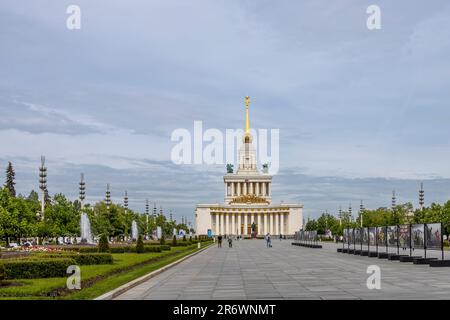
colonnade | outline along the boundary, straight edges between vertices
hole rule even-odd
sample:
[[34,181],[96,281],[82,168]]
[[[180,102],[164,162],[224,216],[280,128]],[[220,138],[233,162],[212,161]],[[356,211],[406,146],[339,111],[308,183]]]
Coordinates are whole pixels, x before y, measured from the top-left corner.
[[226,190],[225,191],[226,196],[238,196],[247,195],[266,196],[271,197],[271,182],[227,182],[225,185]]
[[254,221],[257,226],[257,235],[263,235],[269,233],[273,235],[284,234],[287,232],[288,218],[288,213],[284,212],[276,213],[278,212],[270,213],[246,213],[225,212],[221,213],[214,213],[212,216],[213,230],[216,235],[220,234],[247,235],[251,235],[251,226]]

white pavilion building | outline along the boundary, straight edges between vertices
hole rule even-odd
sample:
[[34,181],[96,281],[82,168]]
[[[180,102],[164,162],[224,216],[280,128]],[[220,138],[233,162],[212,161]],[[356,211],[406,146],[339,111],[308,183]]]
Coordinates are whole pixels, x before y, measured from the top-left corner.
[[224,203],[208,204],[198,204],[195,211],[196,231],[197,235],[207,235],[209,230],[214,235],[235,235],[250,236],[252,232],[252,224],[256,235],[260,236],[269,233],[273,235],[292,235],[302,228],[302,204],[292,204],[284,203],[272,204],[272,176],[268,174],[267,168],[263,168],[263,172],[258,172],[257,165],[256,152],[252,142],[253,138],[250,133],[248,107],[250,98],[246,97],[246,128],[243,138],[243,143],[239,151],[239,165],[235,173],[227,173],[224,177],[225,190]]

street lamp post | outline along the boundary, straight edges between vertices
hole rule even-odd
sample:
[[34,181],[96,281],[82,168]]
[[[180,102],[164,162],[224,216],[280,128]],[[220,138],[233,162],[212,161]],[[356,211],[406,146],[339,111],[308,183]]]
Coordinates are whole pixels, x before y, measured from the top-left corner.
[[47,169],[45,166],[45,157],[41,155],[41,165],[39,168],[39,176],[40,188],[42,192],[41,205],[41,219],[44,220],[45,200],[47,189]]

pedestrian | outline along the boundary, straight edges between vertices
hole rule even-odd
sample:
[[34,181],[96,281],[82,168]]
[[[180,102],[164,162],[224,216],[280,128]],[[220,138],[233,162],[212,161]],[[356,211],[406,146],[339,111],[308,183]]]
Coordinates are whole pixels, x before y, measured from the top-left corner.
[[281,232],[279,238],[281,242],[282,239],[282,235]]
[[232,239],[230,236],[228,239],[229,248],[232,248]]
[[272,246],[271,237],[269,232],[268,237],[268,247],[271,248]]
[[222,235],[219,235],[218,238],[218,247],[221,248],[222,246]]

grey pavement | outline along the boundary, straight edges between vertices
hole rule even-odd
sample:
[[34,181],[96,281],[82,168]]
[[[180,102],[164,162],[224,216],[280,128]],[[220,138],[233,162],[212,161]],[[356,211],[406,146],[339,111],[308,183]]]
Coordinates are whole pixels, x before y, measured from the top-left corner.
[[[233,242],[233,249],[224,244],[222,248],[211,247],[168,270],[120,295],[115,299],[275,299],[450,299],[450,268],[431,268],[427,265],[417,265],[395,261],[344,254],[335,252],[338,245],[327,243],[322,250],[293,246],[290,240],[273,240],[273,248],[266,248],[264,240],[242,240]],[[381,289],[368,289],[366,284],[367,278],[371,275],[366,273],[368,265],[378,265],[381,270]],[[429,256],[440,256],[440,252],[429,252]],[[420,253],[416,250],[415,255]]]

